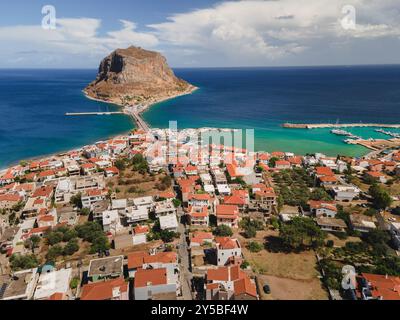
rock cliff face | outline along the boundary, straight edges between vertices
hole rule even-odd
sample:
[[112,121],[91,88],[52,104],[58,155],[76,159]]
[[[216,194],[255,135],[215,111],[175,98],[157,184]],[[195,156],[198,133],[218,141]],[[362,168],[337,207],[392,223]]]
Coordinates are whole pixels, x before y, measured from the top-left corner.
[[89,84],[84,91],[88,96],[97,99],[122,105],[143,104],[149,104],[183,94],[192,92],[195,87],[183,80],[176,77],[168,65],[166,59],[159,53],[132,46],[126,49],[117,49],[108,56],[101,62],[96,80]]

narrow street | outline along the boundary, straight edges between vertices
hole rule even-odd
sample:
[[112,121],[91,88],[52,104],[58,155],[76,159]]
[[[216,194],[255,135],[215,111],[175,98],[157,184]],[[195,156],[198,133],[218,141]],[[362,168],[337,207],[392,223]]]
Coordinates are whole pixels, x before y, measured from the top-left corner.
[[181,218],[183,214],[182,208],[178,209],[179,228],[178,230],[180,234],[180,241],[178,250],[178,254],[180,262],[180,267],[181,279],[183,300],[194,300],[191,292],[191,288],[192,274],[190,271],[190,265],[188,247],[186,240],[185,225],[181,223]]

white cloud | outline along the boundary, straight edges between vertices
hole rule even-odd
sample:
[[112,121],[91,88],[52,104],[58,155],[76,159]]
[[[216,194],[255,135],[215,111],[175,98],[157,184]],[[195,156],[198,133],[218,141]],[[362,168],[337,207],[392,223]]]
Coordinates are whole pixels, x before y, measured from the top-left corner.
[[[133,45],[151,48],[157,46],[158,40],[155,35],[147,33],[138,32],[136,24],[125,20],[121,20],[122,28],[118,30],[108,32],[105,36],[101,36],[97,33],[101,26],[101,20],[89,18],[67,18],[65,19],[57,19],[57,28],[54,30],[46,30],[39,26],[24,26],[0,27],[0,42],[8,44],[0,55],[4,55],[6,63],[8,61],[12,65],[27,62],[33,63],[33,66],[45,66],[41,64],[58,64],[62,61],[76,59],[76,55],[82,55],[85,60],[79,59],[84,63],[97,64],[104,55],[119,47],[126,47]],[[19,61],[13,56],[19,52],[25,52],[26,54]]]
[[[296,0],[262,1],[248,0],[250,1],[230,1],[220,3],[211,8],[196,10],[190,12],[172,15],[165,22],[149,25],[162,42],[187,49],[193,49],[200,48],[215,56],[222,56],[234,63],[239,63],[243,65],[260,64],[265,64],[289,57],[304,54],[309,50],[316,50],[328,46],[331,42],[362,39],[372,39],[399,36],[399,2],[392,0],[316,0],[300,1]],[[341,19],[343,18],[342,7],[349,4],[355,6],[358,24],[356,30],[344,30],[341,26]]]
[[[45,30],[38,26],[18,26],[0,27],[0,40],[3,45],[0,54],[1,66],[64,66],[91,67],[96,66],[103,56],[116,48],[132,45],[158,50],[166,54],[172,65],[226,66],[286,64],[303,64],[334,63],[337,56],[348,56],[348,64],[358,59],[352,52],[363,52],[368,61],[381,62],[376,54],[378,49],[385,52],[386,57],[400,48],[400,5],[398,0],[309,0],[305,1],[293,0],[240,0],[221,2],[211,7],[172,15],[162,22],[149,24],[150,31],[140,31],[134,22],[120,19],[121,27],[117,30],[111,30],[100,35],[101,20],[90,18],[69,18],[57,19],[57,30]],[[356,10],[357,24],[354,30],[344,30],[341,25],[343,5],[353,5]],[[385,46],[381,46],[382,41],[385,41]],[[386,41],[393,38],[397,41]]]

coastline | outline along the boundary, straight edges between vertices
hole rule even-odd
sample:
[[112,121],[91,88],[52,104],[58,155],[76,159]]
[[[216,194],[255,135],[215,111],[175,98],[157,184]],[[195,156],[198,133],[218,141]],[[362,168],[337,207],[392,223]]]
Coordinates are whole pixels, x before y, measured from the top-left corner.
[[[87,144],[85,145],[81,145],[71,149],[65,150],[60,151],[56,153],[42,154],[37,156],[21,159],[13,164],[9,164],[4,167],[0,167],[0,172],[5,171],[10,168],[18,165],[22,161],[40,161],[44,160],[49,157],[61,155],[65,153],[79,150],[86,146],[91,144]],[[160,103],[193,93],[199,89],[198,87],[192,85],[191,89],[177,95],[163,98],[151,103],[146,104],[142,110],[138,113],[140,114],[146,111],[152,106],[156,104]],[[91,100],[104,103],[111,104],[125,111],[125,106],[114,102],[102,100],[91,96],[86,93],[85,90],[80,91],[83,93],[85,97]],[[112,139],[121,135],[127,134],[130,131],[103,138],[106,139]],[[131,118],[133,123],[137,126],[136,122],[129,112],[124,113]]]
[[[158,99],[157,100],[150,103],[145,104],[143,109],[141,109],[140,113],[141,113],[147,110],[152,106],[156,104],[160,103],[177,98],[181,96],[183,96],[191,94],[200,89],[198,88],[200,87],[193,86],[192,85],[190,89],[176,95],[165,97]],[[104,100],[90,96],[85,90],[82,90],[82,93],[84,93],[85,97],[91,100],[104,103],[112,104],[119,107],[123,109],[127,107],[126,106],[112,101]]]

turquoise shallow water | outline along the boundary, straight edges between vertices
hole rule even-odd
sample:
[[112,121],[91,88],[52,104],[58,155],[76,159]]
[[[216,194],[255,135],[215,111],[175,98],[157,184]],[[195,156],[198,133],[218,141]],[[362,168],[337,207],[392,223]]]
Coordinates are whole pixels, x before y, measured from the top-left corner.
[[[282,128],[281,124],[287,121],[295,123],[318,123],[323,122],[334,123],[338,121],[344,123],[361,122],[400,123],[400,66],[373,67],[270,68],[252,69],[184,69],[176,70],[176,74],[201,88],[195,93],[157,104],[144,114],[145,120],[155,127],[167,128],[169,120],[178,121],[178,128],[204,127],[202,126],[255,129],[255,146],[256,150],[279,151],[290,151],[300,154],[322,152],[332,156],[339,154],[354,156],[359,156],[368,153],[368,149],[360,146],[348,145],[343,142],[344,137],[331,134],[329,129],[315,129],[311,130],[289,129]],[[375,132],[375,128],[351,128],[345,129],[364,138],[387,138],[387,136]],[[400,130],[392,129],[389,131],[400,132]]]
[[[177,120],[179,128],[201,127],[205,126],[255,129],[256,146],[257,150],[272,150],[292,151],[300,154],[322,152],[333,156],[339,154],[358,156],[368,152],[364,147],[347,145],[341,141],[345,138],[330,134],[328,129],[308,130],[292,130],[279,127],[284,122],[337,122],[373,122],[400,123],[400,66],[376,67],[294,68],[224,69],[177,69],[176,74],[201,88],[194,93],[155,105],[143,116],[153,127],[168,127],[168,120]],[[124,116],[65,117],[66,112],[118,110],[116,106],[87,99],[81,91],[96,75],[96,70],[0,70],[0,169],[20,160],[59,152],[92,143],[128,131],[135,126],[130,117]],[[372,128],[346,129],[365,138],[385,138],[386,136],[375,132]]]

